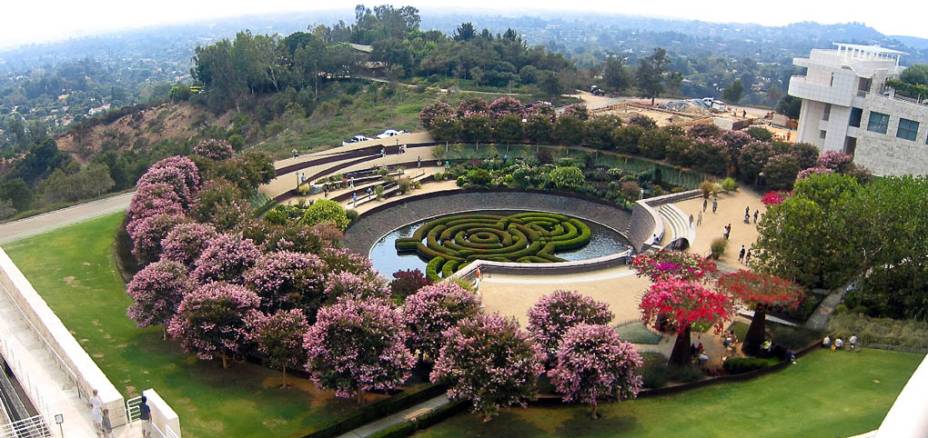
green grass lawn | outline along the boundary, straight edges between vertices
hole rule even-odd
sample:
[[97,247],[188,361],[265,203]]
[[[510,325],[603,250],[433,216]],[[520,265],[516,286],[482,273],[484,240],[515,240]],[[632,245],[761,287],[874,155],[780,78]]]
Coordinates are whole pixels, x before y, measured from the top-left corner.
[[46,234],[7,244],[4,248],[34,286],[124,396],[131,397],[148,388],[154,388],[178,412],[184,437],[235,436],[298,436],[325,426],[356,411],[355,401],[334,399],[331,393],[320,391],[304,379],[287,379],[298,388],[278,389],[279,373],[260,366],[240,363],[224,371],[219,363],[199,361],[179,349],[175,343],[162,341],[160,327],[140,329],[125,315],[130,302],[122,280],[115,268],[113,253],[114,236],[122,220],[122,214],[116,214],[71,226]]
[[864,350],[860,353],[816,351],[800,359],[798,364],[779,372],[741,383],[722,384],[672,395],[601,405],[602,419],[590,420],[587,407],[563,406],[505,410],[499,417],[486,424],[472,414],[460,414],[416,435],[420,437],[449,437],[472,436],[513,438],[554,436],[585,437],[640,436],[659,437],[845,437],[870,431],[877,427],[907,380],[922,359],[922,355],[878,350]]

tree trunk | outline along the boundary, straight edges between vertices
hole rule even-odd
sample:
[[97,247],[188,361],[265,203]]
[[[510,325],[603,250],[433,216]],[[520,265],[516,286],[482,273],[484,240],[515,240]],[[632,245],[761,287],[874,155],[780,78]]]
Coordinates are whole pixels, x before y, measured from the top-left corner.
[[282,388],[287,388],[286,377],[286,366],[283,366],[282,369]]
[[682,333],[678,334],[670,357],[669,362],[672,365],[685,365],[691,362],[690,348],[691,346],[691,328],[687,327]]
[[166,324],[168,323],[163,323],[162,326],[162,340],[165,341],[167,340],[167,328]]
[[748,330],[743,341],[742,350],[746,355],[756,355],[760,350],[761,346],[765,339],[765,308],[758,306],[755,310],[755,312]]
[[226,354],[222,354],[221,356],[223,369],[227,369],[228,367],[228,358]]
[[591,414],[592,419],[598,419],[599,417],[597,409],[598,408],[598,404],[594,401],[592,405],[592,409]]

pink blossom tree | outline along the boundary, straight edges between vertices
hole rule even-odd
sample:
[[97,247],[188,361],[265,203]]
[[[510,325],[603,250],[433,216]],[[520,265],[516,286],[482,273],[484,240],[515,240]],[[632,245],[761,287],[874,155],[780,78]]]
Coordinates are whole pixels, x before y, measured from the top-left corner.
[[195,268],[192,274],[193,278],[202,284],[212,281],[223,281],[238,284],[242,284],[244,280],[244,273],[254,265],[257,259],[261,256],[261,252],[251,239],[244,238],[239,235],[221,234],[213,239],[195,262]]
[[642,380],[637,371],[644,363],[632,344],[621,340],[614,329],[606,325],[596,325],[582,324],[570,328],[564,336],[557,354],[557,366],[547,373],[557,392],[562,395],[565,402],[577,401],[591,405],[593,419],[598,418],[597,409],[598,400],[603,398],[622,400],[636,397],[642,385]]
[[574,291],[559,290],[544,296],[528,311],[528,330],[546,354],[546,362],[553,366],[562,337],[571,327],[582,324],[608,324],[614,317],[607,304],[593,300],[592,298]]
[[325,285],[324,277],[326,270],[324,262],[316,255],[287,251],[276,251],[265,254],[258,259],[254,266],[245,273],[244,279],[246,285],[258,293],[262,300],[262,308],[267,311],[278,309],[292,309],[300,306],[305,301],[320,301]]
[[282,388],[287,388],[286,375],[287,368],[297,368],[305,362],[306,353],[303,347],[303,337],[310,327],[301,311],[297,309],[290,310],[279,310],[272,314],[268,314],[258,311],[254,311],[248,314],[245,322],[248,329],[248,340],[256,344],[258,351],[263,355],[265,362],[271,367],[282,371]]
[[165,183],[148,183],[138,185],[135,193],[133,196],[128,209],[128,222],[135,222],[144,218],[162,214],[184,214],[184,209],[181,198],[178,196],[173,187]]
[[175,156],[163,159],[152,165],[139,179],[138,185],[162,183],[172,186],[186,208],[191,204],[194,197],[199,190],[201,181],[199,175],[198,169],[194,163],[186,157]]
[[139,327],[144,327],[161,324],[163,328],[163,338],[166,339],[168,322],[175,314],[178,306],[186,294],[191,291],[193,284],[189,279],[187,269],[182,265],[176,262],[163,260],[148,265],[134,275],[127,287],[127,292],[133,301],[128,310],[128,316],[135,321]]
[[676,278],[658,280],[652,284],[641,300],[639,307],[642,312],[642,320],[660,330],[665,329],[669,326],[676,329],[677,336],[669,362],[673,364],[684,364],[688,363],[692,327],[711,328],[720,333],[725,323],[733,314],[732,302],[726,294],[711,290],[699,284]]
[[823,167],[834,171],[843,173],[848,171],[851,167],[853,159],[851,155],[835,150],[826,150],[819,155],[817,162],[817,167]]
[[372,272],[357,274],[343,271],[332,273],[326,277],[327,282],[324,293],[327,301],[332,302],[341,297],[352,297],[360,299],[373,298],[390,298],[390,291],[388,285],[382,278]]
[[433,104],[424,106],[420,113],[419,117],[423,127],[427,130],[429,130],[433,127],[435,120],[442,118],[455,116],[455,110],[444,101],[438,101]]
[[178,307],[176,314],[169,323],[168,332],[172,337],[178,339],[185,350],[196,354],[201,360],[212,360],[218,355],[222,360],[223,368],[228,368],[229,358],[237,354],[246,341],[248,332],[244,320],[249,312],[258,308],[260,299],[255,293],[241,286],[220,282],[212,282],[201,286],[186,295]]
[[313,381],[325,388],[335,390],[336,396],[347,398],[357,396],[360,403],[363,391],[393,391],[409,379],[416,359],[406,346],[407,332],[400,313],[391,308],[385,300],[360,300],[345,298],[319,310],[316,321],[304,337],[303,343],[308,355],[307,369]]
[[198,155],[208,159],[218,161],[230,159],[234,154],[234,148],[227,140],[221,139],[205,139],[196,144],[193,149],[193,152]]
[[215,228],[208,224],[204,224],[193,222],[179,224],[169,231],[161,242],[162,254],[163,259],[175,261],[191,268],[196,260],[217,235]]
[[456,326],[445,332],[445,340],[430,376],[432,383],[445,383],[449,385],[447,395],[454,400],[468,400],[472,403],[474,412],[480,414],[484,421],[488,421],[499,412],[501,406],[519,405],[524,407],[527,401],[535,397],[537,379],[544,371],[544,353],[518,325],[514,319],[505,319],[496,314],[480,315],[462,321]]
[[162,249],[162,241],[169,233],[175,227],[189,220],[184,216],[173,214],[161,214],[154,216],[146,217],[132,223],[132,228],[127,230],[133,243],[132,253],[141,264],[147,264],[157,260],[161,257]]
[[362,255],[344,248],[329,247],[324,249],[319,253],[319,257],[323,259],[330,272],[348,272],[359,275],[371,272],[373,268],[369,259]]
[[494,119],[498,119],[508,115],[516,115],[521,118],[524,108],[520,101],[510,96],[501,96],[491,102],[488,106],[488,110]]
[[819,174],[831,173],[834,171],[826,167],[812,167],[801,170],[796,176],[797,181],[807,178],[812,175]]
[[481,304],[477,295],[454,283],[444,282],[425,286],[406,298],[403,308],[403,314],[406,326],[410,334],[410,345],[421,354],[435,361],[443,344],[443,333],[465,319],[474,317],[481,312]]

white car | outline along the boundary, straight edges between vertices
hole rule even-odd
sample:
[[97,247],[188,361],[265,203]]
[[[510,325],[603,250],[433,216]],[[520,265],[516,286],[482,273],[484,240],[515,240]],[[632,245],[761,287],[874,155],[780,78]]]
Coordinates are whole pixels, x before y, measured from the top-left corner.
[[372,140],[362,135],[357,135],[343,142],[342,145],[345,146],[365,141]]
[[402,130],[398,130],[388,129],[382,133],[378,135],[377,136],[378,139],[383,139],[400,135],[405,133],[406,132]]

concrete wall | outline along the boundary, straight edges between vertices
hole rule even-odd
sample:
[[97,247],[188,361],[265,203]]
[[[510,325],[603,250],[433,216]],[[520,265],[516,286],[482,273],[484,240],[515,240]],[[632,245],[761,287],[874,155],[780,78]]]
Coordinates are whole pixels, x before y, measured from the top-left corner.
[[[857,130],[858,138],[854,162],[866,167],[878,175],[901,175],[908,174],[923,175],[928,174],[928,106],[899,100],[877,95],[866,98],[861,106],[864,110],[860,129]],[[890,118],[886,134],[868,131],[867,124],[872,111],[889,114]],[[919,128],[915,141],[898,138],[897,133],[900,117],[919,122]]]
[[164,436],[175,436],[179,438],[181,436],[179,418],[175,412],[160,396],[154,389],[148,389],[143,392],[151,411],[153,425]]
[[[2,249],[0,249],[0,288],[5,292],[35,333],[43,340],[57,366],[65,371],[77,387],[82,400],[88,401],[94,389],[97,390],[105,408],[109,408],[111,421],[114,427],[125,424],[127,420],[124,399],[120,393],[95,363]],[[56,388],[43,388],[39,384],[28,394],[34,405],[40,408],[45,404],[41,391]],[[42,370],[25,368],[14,371],[20,380],[30,380],[32,375]]]

